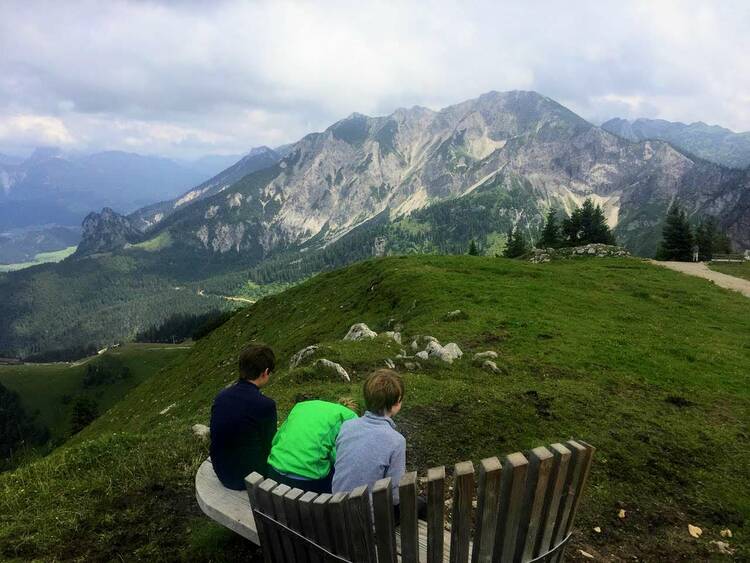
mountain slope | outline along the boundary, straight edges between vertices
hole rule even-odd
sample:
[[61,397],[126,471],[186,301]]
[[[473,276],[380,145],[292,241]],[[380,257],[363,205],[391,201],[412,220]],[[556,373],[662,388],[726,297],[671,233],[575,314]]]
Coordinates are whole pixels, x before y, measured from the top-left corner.
[[[113,560],[125,553],[134,558],[218,561],[245,555],[248,543],[216,526],[196,509],[193,486],[195,470],[208,453],[207,444],[191,436],[190,426],[208,421],[213,396],[236,377],[236,354],[250,341],[271,343],[279,360],[266,393],[277,401],[282,421],[299,392],[331,400],[350,394],[361,403],[361,384],[367,373],[399,355],[401,346],[383,336],[368,342],[342,342],[350,324],[363,321],[380,333],[399,323],[406,348],[416,334],[458,343],[465,355],[451,366],[430,360],[409,371],[398,363],[406,382],[405,406],[395,421],[408,440],[407,467],[423,472],[429,467],[498,455],[576,436],[598,447],[590,483],[583,499],[569,553],[581,548],[603,560],[689,561],[710,559],[716,550],[710,540],[729,541],[739,560],[749,556],[748,439],[745,422],[749,399],[750,357],[744,344],[749,328],[747,299],[704,282],[632,259],[586,259],[537,265],[491,258],[422,256],[369,261],[323,275],[241,311],[213,334],[195,344],[186,361],[141,385],[62,450],[41,461],[0,478],[0,513],[14,516],[0,519],[0,556],[30,560],[74,559]],[[299,348],[318,343],[324,356],[341,363],[353,377],[351,385],[307,368],[289,370],[287,361]],[[472,354],[496,350],[502,374],[489,374],[472,364]],[[688,523],[702,527],[704,536],[696,540],[686,533]],[[445,314],[459,308],[467,314],[464,320],[444,320]],[[735,538],[723,540],[717,531],[730,527]]]
[[602,129],[629,140],[636,141],[651,139],[668,141],[679,149],[724,166],[736,168],[747,168],[750,164],[750,132],[737,133],[715,125],[708,125],[702,122],[687,124],[656,119],[647,119],[641,118],[631,121],[619,118],[614,118],[602,124]]

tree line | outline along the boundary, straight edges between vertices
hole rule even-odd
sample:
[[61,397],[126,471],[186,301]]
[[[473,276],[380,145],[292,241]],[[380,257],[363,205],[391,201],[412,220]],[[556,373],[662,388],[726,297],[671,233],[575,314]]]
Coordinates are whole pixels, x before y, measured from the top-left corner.
[[686,212],[679,204],[674,203],[669,208],[662,231],[662,239],[656,254],[656,260],[687,261],[711,261],[715,254],[728,254],[732,252],[731,242],[726,233],[720,230],[716,218],[709,216],[702,217],[696,225],[691,225]]

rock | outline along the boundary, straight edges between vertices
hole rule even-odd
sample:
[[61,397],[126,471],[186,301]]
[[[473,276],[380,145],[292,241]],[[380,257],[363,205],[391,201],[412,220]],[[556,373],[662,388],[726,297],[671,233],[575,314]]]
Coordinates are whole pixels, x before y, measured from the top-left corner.
[[416,352],[419,350],[419,345],[416,339],[414,340],[413,340],[410,346],[413,351]]
[[720,531],[720,533],[721,537],[730,538],[734,537],[733,536],[732,533],[730,529],[724,529]]
[[498,354],[496,352],[492,351],[484,351],[486,352],[475,353],[473,357],[474,362],[475,361],[491,359],[495,359],[498,358]]
[[620,509],[618,513],[618,518],[623,519],[626,517],[626,512],[624,509]]
[[433,342],[439,343],[439,341],[435,338],[431,336],[424,336],[423,335],[422,340],[428,343]]
[[443,319],[446,321],[450,321],[463,320],[468,318],[468,314],[459,309],[460,310],[455,310],[450,312],[445,315]]
[[159,412],[160,415],[163,415],[170,411],[170,410],[176,406],[176,403],[173,403],[171,404]]
[[402,343],[401,338],[401,334],[398,332],[392,331],[388,331],[384,333],[386,337],[393,339],[396,343],[400,344]]
[[450,343],[443,347],[436,341],[430,341],[425,350],[430,358],[436,358],[448,363],[452,363],[454,359],[456,359],[462,356],[462,352],[456,343]]
[[194,435],[199,438],[204,439],[208,439],[210,436],[210,428],[203,424],[194,424],[191,428]]
[[701,536],[703,532],[701,528],[690,524],[688,524],[688,531],[690,535],[694,538],[698,538]]
[[416,357],[425,361],[429,359],[429,353],[426,351],[421,351],[416,354]]
[[491,373],[497,374],[502,373],[502,370],[498,367],[496,363],[491,360],[485,360],[482,364],[482,369]]
[[331,361],[327,359],[318,359],[313,365],[333,372],[340,376],[342,380],[349,382],[352,380],[349,375],[343,367],[339,364]]
[[386,366],[390,369],[395,369],[395,364],[392,360],[388,359],[386,359],[385,362]]
[[351,327],[346,335],[342,340],[356,341],[370,339],[377,337],[377,333],[369,329],[367,325],[363,323],[357,323]]
[[581,549],[579,549],[578,552],[585,558],[589,559],[593,559],[595,558],[594,555],[591,554]]
[[735,550],[730,548],[729,544],[723,541],[711,540],[710,543],[716,546],[719,553],[726,555],[734,555]]
[[592,529],[597,533],[601,533],[601,527],[597,526]]
[[293,355],[290,360],[290,369],[296,368],[319,349],[319,345],[312,345],[302,349]]
[[408,361],[404,363],[405,370],[406,369],[410,371],[414,371],[419,368],[419,364],[412,362]]
[[456,343],[451,342],[444,346],[444,350],[448,351],[455,359],[462,357],[463,353],[460,348]]

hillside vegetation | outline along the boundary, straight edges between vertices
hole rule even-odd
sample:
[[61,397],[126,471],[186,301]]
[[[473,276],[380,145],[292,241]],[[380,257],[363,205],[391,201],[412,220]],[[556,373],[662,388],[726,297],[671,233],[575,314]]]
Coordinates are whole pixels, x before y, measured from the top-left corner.
[[[299,392],[333,400],[348,394],[361,401],[361,382],[366,374],[403,348],[384,336],[365,342],[342,342],[351,323],[365,322],[378,333],[400,323],[406,349],[415,335],[432,335],[444,343],[457,342],[465,355],[451,365],[436,361],[423,362],[413,372],[401,368],[407,388],[403,411],[395,421],[407,438],[407,464],[416,469],[497,455],[578,436],[598,447],[591,480],[578,516],[574,547],[617,560],[705,560],[718,557],[711,539],[728,541],[737,558],[750,557],[747,523],[750,516],[750,441],[747,428],[750,400],[750,301],[706,282],[631,259],[588,259],[532,264],[492,258],[420,256],[372,260],[314,278],[235,313],[232,319],[195,345],[184,362],[146,381],[68,444],[45,459],[0,476],[0,557],[22,560],[83,559],[92,560],[135,559],[233,560],[254,553],[250,545],[202,516],[194,503],[194,472],[207,454],[207,444],[191,435],[191,424],[207,423],[213,396],[236,377],[236,354],[249,341],[266,341],[277,350],[278,366],[265,393],[277,400],[282,420]],[[306,367],[288,369],[291,354],[310,344],[321,344],[320,355],[341,363],[353,377],[349,385]],[[473,365],[472,353],[496,350],[501,374],[490,374]],[[702,527],[704,536],[696,540],[687,533],[688,523]],[[735,537],[726,540],[718,532],[730,527]],[[458,309],[464,313],[451,320],[445,314]]]

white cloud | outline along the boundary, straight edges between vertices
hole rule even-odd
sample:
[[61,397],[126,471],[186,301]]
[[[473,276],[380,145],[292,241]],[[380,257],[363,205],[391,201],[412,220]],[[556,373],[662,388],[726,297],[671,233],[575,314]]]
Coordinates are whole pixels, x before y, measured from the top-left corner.
[[[60,120],[79,149],[126,148],[180,155],[245,150],[254,145],[293,141],[354,111],[372,114],[389,113],[397,107],[418,104],[436,108],[472,97],[488,90],[535,89],[597,122],[610,117],[656,117],[686,121],[704,120],[739,130],[750,130],[750,59],[742,55],[750,51],[750,4],[741,0],[712,3],[686,1],[497,3],[493,2],[280,2],[168,3],[83,0],[75,3],[3,2],[0,15],[0,121],[17,114],[47,116]],[[11,145],[6,135],[0,149]]]

